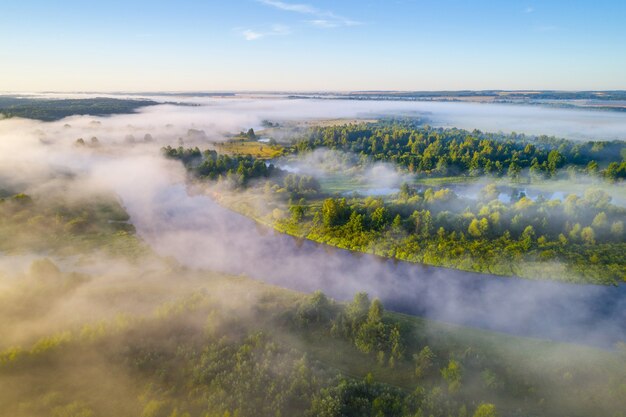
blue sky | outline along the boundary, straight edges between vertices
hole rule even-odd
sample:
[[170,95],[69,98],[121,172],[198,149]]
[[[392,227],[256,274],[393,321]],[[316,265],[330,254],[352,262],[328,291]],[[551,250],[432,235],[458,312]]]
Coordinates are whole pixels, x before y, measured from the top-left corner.
[[302,0],[165,1],[151,0],[101,1],[1,0],[0,5],[0,91],[122,91],[205,90],[367,90],[544,89],[626,89],[626,0],[562,1],[359,0],[332,1]]

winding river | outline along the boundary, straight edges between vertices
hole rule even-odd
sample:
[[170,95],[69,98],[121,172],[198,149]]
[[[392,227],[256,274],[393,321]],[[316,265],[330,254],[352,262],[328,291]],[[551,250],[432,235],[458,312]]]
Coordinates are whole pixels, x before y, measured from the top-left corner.
[[388,309],[452,323],[519,335],[612,348],[618,341],[626,341],[626,285],[614,287],[507,278],[395,261],[333,248],[267,230],[252,220],[222,207],[205,195],[190,195],[183,184],[172,183],[158,189],[152,198],[157,201],[150,213],[139,212],[139,206],[133,207],[133,198],[123,198],[139,234],[161,254],[174,257],[188,267],[213,269],[233,274],[243,274],[262,281],[299,291],[311,292],[319,289],[337,300],[350,300],[357,291],[365,291],[372,297],[379,297]]

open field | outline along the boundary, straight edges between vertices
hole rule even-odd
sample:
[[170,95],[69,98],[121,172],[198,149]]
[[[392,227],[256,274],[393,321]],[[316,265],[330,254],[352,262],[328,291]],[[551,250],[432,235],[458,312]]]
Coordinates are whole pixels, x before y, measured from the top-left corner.
[[225,142],[219,142],[215,144],[216,149],[221,153],[243,155],[250,155],[259,159],[273,159],[282,155],[283,151],[283,147],[279,145],[271,145],[253,140],[232,139]]

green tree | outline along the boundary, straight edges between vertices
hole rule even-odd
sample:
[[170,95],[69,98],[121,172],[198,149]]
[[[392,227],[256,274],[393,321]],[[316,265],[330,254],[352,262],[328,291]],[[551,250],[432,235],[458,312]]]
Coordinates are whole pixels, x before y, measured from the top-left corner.
[[333,316],[332,306],[330,301],[322,291],[316,291],[298,308],[296,316],[300,325],[315,324],[324,324],[329,323]]
[[384,349],[384,339],[385,327],[382,322],[383,306],[379,299],[375,299],[371,304],[368,312],[366,321],[359,327],[355,340],[355,344],[358,349],[366,353],[372,352],[383,351]]
[[450,359],[447,366],[441,370],[441,374],[444,379],[448,384],[448,388],[450,392],[457,392],[461,385],[462,371],[461,364],[454,359]]
[[382,230],[388,224],[389,220],[389,215],[388,210],[384,207],[379,207],[374,210],[371,216],[372,226],[377,230]]
[[347,318],[352,325],[357,327],[364,322],[367,318],[371,303],[368,295],[364,292],[358,292],[354,297],[352,302],[348,304],[345,310]]
[[623,221],[617,221],[612,223],[611,228],[611,233],[614,239],[618,241],[623,237],[624,231],[624,225]]
[[470,222],[468,229],[468,233],[475,238],[479,238],[483,236],[487,232],[489,223],[486,218],[479,220],[475,218]]
[[389,337],[390,351],[390,356],[389,363],[392,368],[396,361],[402,358],[404,351],[400,329],[396,326],[393,326],[390,331]]
[[592,225],[595,229],[601,229],[606,227],[607,225],[607,216],[606,216],[605,212],[600,212],[595,216],[593,220]]
[[338,200],[333,198],[325,199],[322,205],[322,216],[323,224],[327,227],[337,226],[342,223],[344,218],[346,209],[345,206],[345,199]]
[[423,347],[418,354],[414,354],[413,357],[415,364],[415,375],[418,379],[422,377],[431,369],[435,356],[429,346]]
[[595,234],[594,230],[590,227],[586,227],[584,228],[583,228],[580,235],[583,242],[590,245],[595,244]]
[[293,205],[289,207],[289,210],[291,214],[292,221],[296,223],[300,222],[304,216],[305,212],[305,207],[301,205],[297,204],[299,205]]
[[473,417],[496,417],[498,416],[495,405],[494,404],[486,403],[481,403],[477,408],[474,414],[473,413]]

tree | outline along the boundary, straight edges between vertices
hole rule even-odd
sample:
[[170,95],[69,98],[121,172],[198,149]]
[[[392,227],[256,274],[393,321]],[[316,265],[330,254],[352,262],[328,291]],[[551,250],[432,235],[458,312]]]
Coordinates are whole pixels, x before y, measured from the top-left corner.
[[460,388],[462,375],[462,369],[460,363],[453,359],[450,359],[447,366],[441,370],[441,374],[444,379],[448,384],[448,388],[450,392],[456,392]]
[[412,193],[410,188],[408,184],[405,182],[403,182],[400,187],[400,191],[399,193],[402,198],[406,198],[405,199],[410,197]]
[[343,221],[345,209],[345,199],[338,200],[333,198],[325,199],[322,205],[322,217],[323,223],[326,227],[330,227],[338,225]]
[[491,201],[498,198],[499,194],[497,187],[494,183],[490,183],[485,186],[480,192],[480,198],[484,201]]
[[425,239],[429,238],[433,227],[432,220],[431,212],[425,209],[420,212],[421,221],[421,225],[420,236]]
[[292,220],[296,223],[300,222],[304,216],[305,212],[305,207],[301,205],[297,204],[299,205],[293,205],[289,207],[289,211],[291,212],[291,216]]
[[390,356],[389,363],[392,368],[395,364],[395,361],[402,358],[404,351],[404,347],[402,343],[401,335],[400,330],[397,326],[393,326],[390,332],[389,336],[390,352]]
[[613,237],[613,238],[619,241],[622,237],[624,233],[624,223],[621,221],[615,221],[611,226],[611,233]]
[[521,168],[517,163],[513,162],[511,162],[508,169],[508,175],[511,179],[516,180],[518,179],[521,172]]
[[375,299],[371,304],[369,309],[368,312],[368,316],[367,320],[373,323],[377,323],[381,322],[384,309],[383,305],[379,299]]
[[361,233],[363,232],[364,228],[363,216],[355,211],[352,212],[348,221],[345,226],[345,229],[349,230],[353,238],[358,238]]
[[564,159],[562,155],[556,150],[552,150],[549,154],[548,156],[547,163],[548,169],[551,175],[554,176],[556,172],[557,169],[561,167],[562,164]]
[[584,243],[589,244],[591,245],[595,243],[595,234],[594,230],[590,227],[586,227],[582,229],[581,234],[581,239],[582,239]]
[[352,302],[345,308],[346,315],[349,321],[354,325],[359,325],[364,322],[367,318],[371,303],[367,293],[363,292],[358,292],[354,297]]
[[487,219],[485,218],[478,220],[475,217],[471,222],[468,228],[468,233],[475,238],[479,238],[483,236],[487,232],[489,223]]
[[415,364],[415,374],[417,378],[420,378],[426,374],[431,367],[435,356],[429,346],[425,346],[418,354],[414,354],[413,357]]
[[532,242],[535,236],[535,232],[533,227],[532,225],[528,225],[524,230],[520,238],[521,243],[524,250],[527,251],[531,248],[532,244]]
[[392,226],[395,230],[399,230],[402,226],[402,219],[400,215],[399,214],[395,216],[392,222]]
[[355,339],[355,344],[358,349],[366,353],[373,352],[384,352],[385,327],[382,321],[383,307],[381,302],[377,298],[371,303],[366,320],[358,329]]
[[584,202],[588,204],[589,206],[598,208],[599,209],[605,209],[613,198],[605,191],[600,189],[594,188],[590,188],[585,191],[583,198]]
[[305,325],[313,323],[318,324],[324,324],[329,322],[333,316],[332,307],[330,301],[322,291],[315,291],[308,299],[308,300],[299,307],[297,313],[297,320],[301,325]]
[[605,213],[606,212],[600,212],[595,216],[593,220],[592,225],[595,229],[599,229],[603,228],[607,226],[607,217]]
[[580,237],[581,230],[582,228],[580,224],[579,223],[575,223],[569,233],[569,236],[571,240],[577,241]]
[[495,405],[490,403],[481,403],[477,408],[474,414],[473,413],[473,417],[496,417],[498,416]]
[[389,220],[389,215],[388,210],[384,207],[379,207],[374,210],[371,216],[372,225],[375,230],[381,230],[388,224]]

